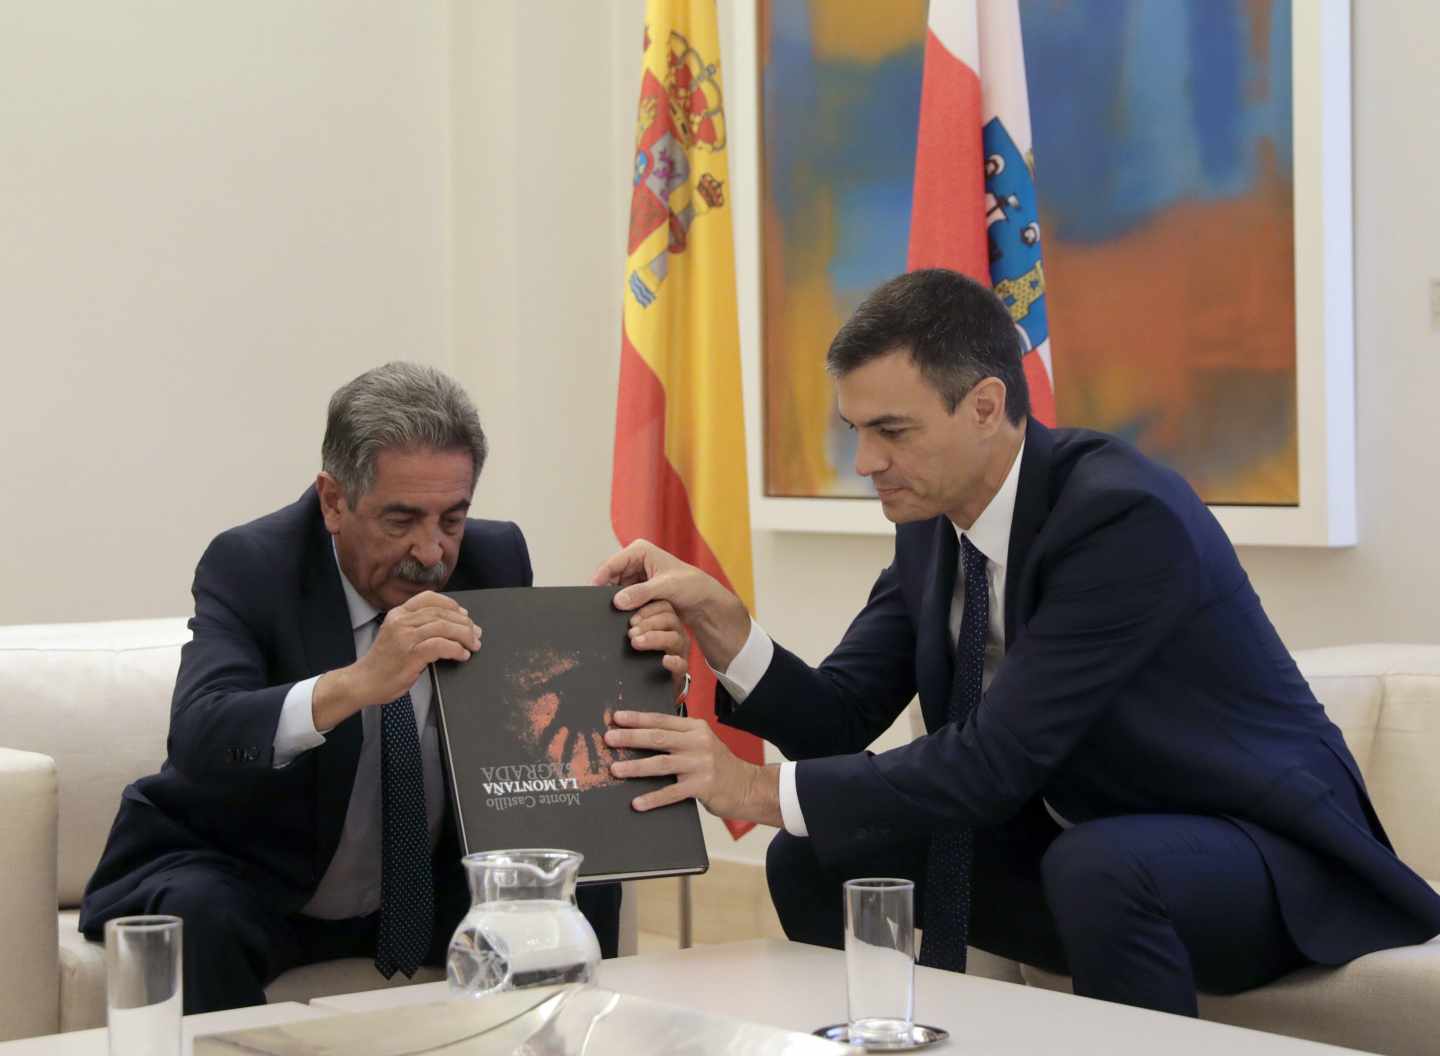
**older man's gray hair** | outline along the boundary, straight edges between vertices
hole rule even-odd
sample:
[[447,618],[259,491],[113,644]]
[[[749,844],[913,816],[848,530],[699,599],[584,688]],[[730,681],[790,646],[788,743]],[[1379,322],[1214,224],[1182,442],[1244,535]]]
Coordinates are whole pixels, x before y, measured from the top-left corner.
[[474,404],[459,384],[435,367],[409,362],[392,362],[363,373],[337,390],[330,400],[322,452],[322,468],[337,480],[352,507],[374,484],[376,459],[380,451],[426,449],[469,452],[473,460],[472,488],[478,479],[487,454],[487,442]]

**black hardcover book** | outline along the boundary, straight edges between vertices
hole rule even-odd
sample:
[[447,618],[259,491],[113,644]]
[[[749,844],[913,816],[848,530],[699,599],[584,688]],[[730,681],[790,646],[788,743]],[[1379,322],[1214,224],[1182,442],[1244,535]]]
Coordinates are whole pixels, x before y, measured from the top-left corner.
[[639,754],[607,747],[602,739],[612,712],[621,709],[675,713],[675,689],[657,654],[637,652],[628,644],[628,614],[613,609],[614,587],[496,589],[450,592],[483,630],[482,648],[466,662],[442,661],[432,666],[441,739],[460,839],[465,853],[489,849],[551,847],[582,852],[581,880],[592,881],[703,872],[709,867],[695,801],[689,800],[643,813],[630,807],[634,797],[673,782],[672,777],[620,780],[609,773],[610,762]]

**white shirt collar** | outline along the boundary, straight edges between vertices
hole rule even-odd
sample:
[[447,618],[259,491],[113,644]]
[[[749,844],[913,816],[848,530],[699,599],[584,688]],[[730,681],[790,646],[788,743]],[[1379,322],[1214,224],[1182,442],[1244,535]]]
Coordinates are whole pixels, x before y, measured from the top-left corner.
[[965,537],[993,564],[1005,568],[1008,558],[1008,548],[1018,489],[1018,478],[1024,451],[1024,439],[1000,488],[969,529],[962,530],[951,522],[958,536]]
[[380,615],[380,611],[364,599],[348,579],[340,563],[337,546],[332,535],[332,550],[341,579],[353,631],[357,631],[364,626],[372,622]]

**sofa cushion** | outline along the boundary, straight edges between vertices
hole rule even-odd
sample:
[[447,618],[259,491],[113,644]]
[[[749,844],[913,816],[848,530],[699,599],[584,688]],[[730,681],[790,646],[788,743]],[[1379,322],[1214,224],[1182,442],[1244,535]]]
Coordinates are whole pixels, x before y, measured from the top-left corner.
[[1440,880],[1440,831],[1427,811],[1415,805],[1440,803],[1440,771],[1432,763],[1440,754],[1440,645],[1370,644],[1311,649],[1295,653],[1296,661],[1333,721],[1341,728],[1362,769],[1373,802],[1398,854],[1422,876]]
[[[1237,995],[1199,995],[1200,1016],[1206,1020],[1396,1056],[1434,1053],[1433,1019],[1417,1013],[1432,1006],[1435,994],[1440,993],[1440,941],[1439,937],[1424,945],[1375,952],[1336,968],[1314,966],[1298,970],[1267,985]],[[1071,979],[1025,964],[1020,971],[1029,985],[1071,993]]]
[[164,759],[170,700],[182,645],[190,636],[185,619],[169,619],[0,627],[0,741],[4,746],[48,755],[57,761],[59,788],[58,898],[60,907],[76,906],[98,860],[116,812],[121,790],[129,781],[157,770]]
[[1367,780],[1372,763],[1376,730],[1381,717],[1385,693],[1384,678],[1374,675],[1338,675],[1322,677],[1313,676],[1308,679],[1312,690],[1324,707],[1329,718],[1341,731],[1346,743]]
[[1023,984],[1024,980],[1020,963],[972,946],[967,948],[967,961],[966,974],[976,977],[1019,984]]
[[1440,675],[1394,673],[1385,677],[1385,701],[1377,731],[1372,762],[1366,778],[1376,810],[1398,854],[1415,870],[1431,880],[1440,879],[1440,830],[1430,809],[1440,803],[1440,769],[1435,765],[1440,756]]
[[104,1026],[106,1021],[104,944],[88,941],[78,930],[78,910],[59,913],[60,997],[60,1032]]
[[58,1028],[57,960],[54,911],[57,782],[54,761],[46,755],[0,747],[0,934],[4,943],[0,958],[0,1042],[56,1032]]
[[[1435,994],[1440,992],[1440,935],[1424,944],[1378,951],[1337,967],[1313,966],[1297,970],[1269,984],[1236,995],[1199,995],[1199,1011],[1202,1019],[1396,1056],[1434,1052],[1433,1021],[1418,1011],[1430,1008]],[[1066,993],[1074,992],[1071,978],[1023,963],[1019,971],[1026,984]],[[1440,881],[1431,883],[1440,893]]]

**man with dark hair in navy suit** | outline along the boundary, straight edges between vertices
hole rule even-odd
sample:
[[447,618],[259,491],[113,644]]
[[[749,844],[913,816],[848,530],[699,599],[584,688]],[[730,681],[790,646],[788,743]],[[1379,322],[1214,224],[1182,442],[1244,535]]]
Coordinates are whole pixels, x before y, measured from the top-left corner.
[[[481,647],[481,631],[457,603],[435,591],[531,585],[532,571],[524,538],[515,524],[467,518],[488,445],[473,405],[455,381],[431,367],[395,362],[360,375],[331,398],[318,480],[295,504],[217,536],[199,562],[194,581],[193,639],[184,647],[172,705],[167,758],[160,772],[127,786],[105,851],[85,893],[79,927],[97,939],[107,919],[133,913],[170,913],[184,920],[184,1002],[186,1014],[265,1002],[263,987],[287,968],[337,957],[370,956],[385,977],[443,961],[449,938],[469,904],[442,768],[427,665],[438,659],[465,661]],[[688,643],[668,605],[644,609],[629,638],[637,648],[659,651],[666,669],[683,676]],[[617,953],[619,885],[582,887],[578,899],[609,957]]]
[[[850,876],[901,875],[916,879],[924,935],[920,962],[963,971],[967,945],[1071,974],[1078,994],[1195,1016],[1198,991],[1233,992],[1259,985],[1305,963],[1336,964],[1377,949],[1424,942],[1440,931],[1440,896],[1394,855],[1353,758],[1279,639],[1221,527],[1185,481],[1113,437],[1081,429],[1049,429],[1030,419],[1018,335],[1005,307],[989,290],[952,272],[925,269],[898,277],[873,292],[838,333],[828,353],[841,415],[857,433],[856,470],[871,478],[896,532],[894,557],[832,655],[814,669],[770,640],[720,584],[650,544],[639,541],[601,566],[596,581],[628,584],[615,601],[622,609],[669,599],[689,627],[729,697],[718,702],[724,721],[769,739],[794,763],[758,768],[730,756],[705,723],[620,712],[610,744],[660,750],[655,757],[614,764],[618,776],[676,773],[677,785],[636,799],[639,810],[693,795],[718,815],[784,826],[771,845],[766,868],[777,911],[791,939],[838,946],[842,936],[841,882]],[[887,753],[864,752],[918,691],[928,734]]]

